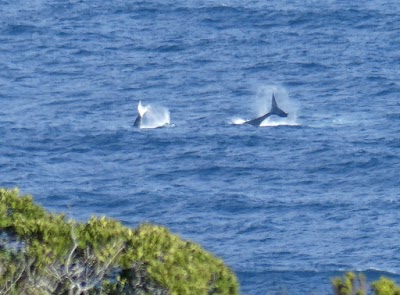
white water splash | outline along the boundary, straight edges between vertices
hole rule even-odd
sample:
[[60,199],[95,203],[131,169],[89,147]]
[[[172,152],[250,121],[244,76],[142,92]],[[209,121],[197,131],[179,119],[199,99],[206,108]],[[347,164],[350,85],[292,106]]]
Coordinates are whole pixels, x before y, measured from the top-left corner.
[[[261,116],[269,112],[271,108],[272,96],[274,94],[277,101],[278,106],[284,111],[288,113],[288,117],[284,118],[273,115],[264,120],[260,125],[260,127],[292,126],[296,126],[300,125],[298,122],[297,118],[299,107],[294,101],[290,100],[288,93],[285,88],[281,86],[271,85],[266,85],[258,88],[256,96],[254,100],[253,107],[256,114],[253,119]],[[231,118],[231,124],[239,125],[244,124],[250,119],[246,120],[241,118]]]
[[230,123],[236,125],[241,125],[245,123],[247,121],[241,118],[232,118]]
[[289,116],[286,118],[274,117],[270,117],[264,120],[260,125],[260,127],[267,127],[286,126],[298,126],[300,125],[295,119],[291,118]]
[[139,101],[138,110],[139,112],[143,114],[142,117],[142,123],[140,127],[142,129],[150,129],[168,126],[170,125],[170,114],[168,109],[162,106],[150,104],[148,105],[143,105]]
[[141,101],[139,101],[138,106],[138,114],[143,117],[144,115],[148,110],[149,106],[146,106],[142,105]]

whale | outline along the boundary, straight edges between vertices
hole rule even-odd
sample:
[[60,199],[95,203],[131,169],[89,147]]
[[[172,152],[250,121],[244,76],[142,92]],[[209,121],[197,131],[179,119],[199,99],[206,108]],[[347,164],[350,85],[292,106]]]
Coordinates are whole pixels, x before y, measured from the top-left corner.
[[134,122],[134,127],[142,129],[149,129],[160,128],[170,126],[170,117],[168,109],[164,107],[156,105],[143,105],[141,101],[139,101],[137,109],[137,116]]
[[141,101],[139,101],[137,110],[138,114],[137,117],[134,122],[134,126],[140,128],[142,125],[143,117],[148,110],[148,106],[146,106],[142,105]]
[[264,120],[273,115],[275,115],[281,117],[286,117],[289,115],[288,114],[278,107],[274,94],[273,92],[272,97],[272,99],[271,108],[269,112],[257,118],[244,122],[244,124],[247,124],[258,127]]

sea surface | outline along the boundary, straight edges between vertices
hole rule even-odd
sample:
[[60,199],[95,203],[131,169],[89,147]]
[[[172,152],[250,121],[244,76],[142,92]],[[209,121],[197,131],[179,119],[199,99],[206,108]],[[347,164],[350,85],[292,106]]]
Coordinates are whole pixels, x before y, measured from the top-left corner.
[[[145,222],[163,225],[182,237],[196,242],[226,262],[238,276],[243,294],[332,294],[330,279],[349,270],[363,271],[370,281],[385,275],[400,282],[400,80],[400,3],[394,0],[346,1],[342,0],[226,0],[222,1],[166,0],[133,1],[111,0],[0,0],[0,187],[19,187],[21,193],[32,194],[37,202],[54,212],[66,212],[71,218],[86,220],[93,215],[107,215],[133,227]],[[167,127],[138,129],[133,126],[139,101],[151,109],[156,117],[169,118]],[[268,111],[273,92],[281,108],[290,113],[287,119],[271,119],[258,128],[238,122],[254,118]]]

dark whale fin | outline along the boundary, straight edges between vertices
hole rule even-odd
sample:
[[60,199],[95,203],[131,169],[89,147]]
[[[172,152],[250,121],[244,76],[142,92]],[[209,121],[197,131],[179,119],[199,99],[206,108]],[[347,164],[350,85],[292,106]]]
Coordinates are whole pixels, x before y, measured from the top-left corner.
[[286,117],[289,115],[278,107],[274,94],[274,92],[272,96],[271,111],[266,114],[262,116],[252,120],[250,120],[244,123],[249,124],[255,126],[260,126],[261,123],[267,118],[272,115],[275,115],[281,117]]
[[269,115],[276,115],[280,117],[287,117],[288,115],[288,114],[279,108],[276,101],[274,94],[273,92],[272,98],[272,102],[271,109],[269,113],[271,114]]
[[136,127],[140,127],[141,126],[142,118],[140,115],[138,115],[134,122],[134,126]]

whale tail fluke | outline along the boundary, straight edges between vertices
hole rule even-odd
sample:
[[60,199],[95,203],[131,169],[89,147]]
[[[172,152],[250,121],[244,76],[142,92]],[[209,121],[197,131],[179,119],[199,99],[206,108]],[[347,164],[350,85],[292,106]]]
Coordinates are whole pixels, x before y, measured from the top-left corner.
[[272,97],[272,102],[271,109],[269,113],[271,114],[269,115],[276,115],[280,117],[287,117],[288,115],[289,114],[285,112],[278,107],[274,94],[273,92]]
[[134,123],[135,128],[136,127],[140,127],[142,124],[142,119],[145,113],[148,111],[149,107],[150,106],[146,106],[142,105],[141,101],[139,101],[137,110],[138,114],[138,115]]
[[281,117],[286,117],[289,115],[278,107],[274,94],[274,92],[272,96],[271,111],[266,114],[262,116],[252,120],[250,120],[244,123],[249,124],[255,126],[260,126],[261,123],[266,119],[272,115],[275,115]]
[[139,101],[138,106],[138,115],[141,117],[143,117],[146,112],[147,112],[149,107],[147,106],[142,105],[141,101]]
[[166,108],[155,104],[143,105],[140,100],[137,107],[137,117],[134,122],[134,126],[143,129],[151,129],[163,127],[170,125],[170,117],[169,110]]

